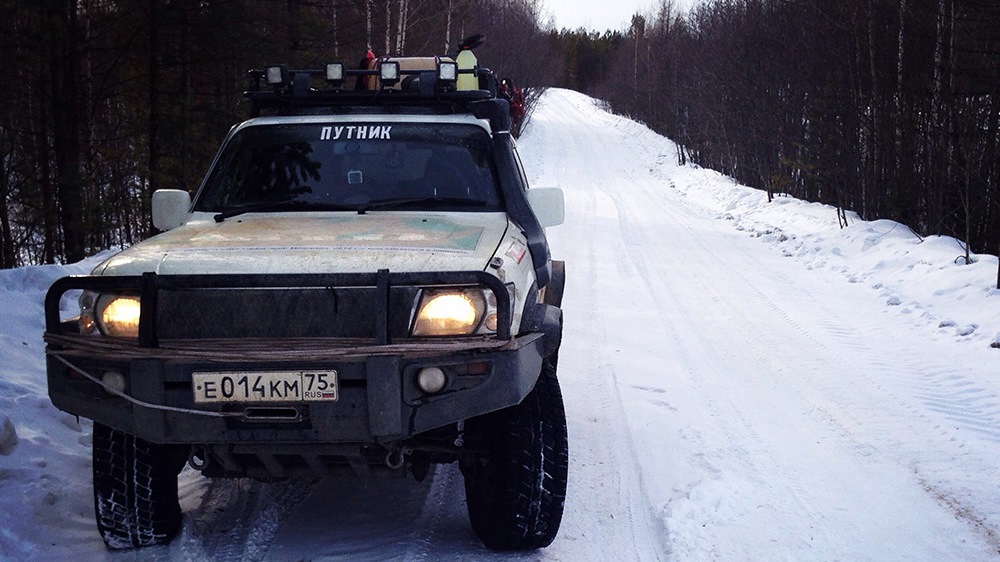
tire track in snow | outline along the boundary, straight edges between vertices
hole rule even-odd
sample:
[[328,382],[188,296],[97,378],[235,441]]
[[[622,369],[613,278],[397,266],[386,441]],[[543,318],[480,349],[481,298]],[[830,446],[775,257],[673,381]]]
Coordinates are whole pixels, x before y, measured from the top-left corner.
[[[629,257],[629,263],[638,273],[627,278],[640,280],[649,295],[657,295],[658,280],[648,266],[650,256],[644,251],[638,250],[647,245],[640,229],[634,224],[626,207],[622,202],[619,189],[620,185],[607,185],[602,183],[597,185],[602,194],[614,201],[621,241],[616,240],[614,244],[620,248],[620,255]],[[726,429],[729,443],[754,442],[761,441],[745,418],[740,424],[744,432],[738,433],[730,429]],[[719,406],[713,401],[709,399],[709,408],[712,412],[712,417],[733,417],[732,413]],[[719,473],[708,455],[699,454],[702,465],[709,473]],[[806,495],[803,486],[793,486],[799,504],[808,508],[809,501],[801,498]],[[683,342],[677,341],[676,336],[674,349],[683,354],[688,346]],[[635,184],[635,175],[629,170],[625,170],[625,182]],[[705,483],[699,479],[682,494],[690,495],[695,488]],[[686,553],[679,552],[674,554],[683,558]],[[726,457],[731,451],[718,453]],[[701,549],[697,549],[687,551],[688,555]],[[619,273],[628,275],[619,266]],[[698,440],[699,436],[695,431],[694,438]],[[578,138],[578,143],[588,140]],[[747,452],[743,450],[741,456],[746,456]],[[669,313],[660,316],[670,317]],[[700,555],[707,554],[702,551]]]
[[[275,483],[263,483],[244,478],[240,479],[209,479],[196,507],[185,509],[183,528],[180,536],[170,546],[170,550],[179,549],[186,559],[237,560],[263,560],[280,524],[310,493],[317,483],[316,478],[295,478]],[[201,479],[200,475],[187,470],[182,474],[181,479]],[[202,484],[189,481],[188,484]],[[182,498],[182,506],[187,498]]]
[[[703,390],[705,405],[712,419],[724,419],[730,422],[720,426],[726,448],[697,447],[709,449],[706,453],[699,453],[696,457],[717,481],[721,478],[722,467],[732,464],[735,458],[742,463],[738,473],[754,487],[771,488],[773,484],[768,482],[765,475],[779,473],[785,474],[783,485],[790,493],[793,501],[805,515],[807,520],[816,522],[812,527],[821,536],[820,540],[829,544],[831,539],[824,532],[824,516],[813,507],[815,500],[802,483],[790,477],[787,471],[775,460],[781,456],[755,428],[738,406],[729,401],[715,399],[710,391]],[[633,243],[626,244],[627,252],[633,265],[641,272],[640,277],[650,295],[657,295],[657,287],[669,286],[660,275],[661,270],[648,267],[651,256],[642,249],[647,245],[642,231],[635,224],[627,210],[629,208],[618,191],[602,188],[602,192],[614,200],[619,214],[622,238]],[[726,310],[728,314],[727,323],[741,332],[746,319],[719,294],[710,292],[707,296],[715,307]],[[712,285],[701,277],[701,272],[691,267],[682,259],[674,259],[670,264],[677,268],[674,272],[709,291]],[[716,545],[688,543],[683,553],[677,552],[683,558],[689,555],[704,556],[707,548],[709,557],[740,555],[731,551],[718,550]],[[789,316],[753,286],[744,281],[739,284],[748,287],[780,318],[791,324]],[[733,518],[733,513],[720,513],[721,504],[727,498],[719,496],[711,510],[722,518]],[[755,358],[765,366],[763,370],[774,371],[767,363],[767,355],[754,349]],[[705,481],[698,481],[683,494],[689,501],[699,487],[705,487]],[[681,353],[691,344],[674,337],[674,349]],[[626,172],[626,179],[637,187],[641,181],[632,173]],[[799,327],[799,332],[814,344],[808,331]],[[698,380],[704,373],[691,378],[691,384],[701,387]],[[673,212],[669,218],[681,224],[681,217]],[[672,310],[660,315],[667,318],[677,317]],[[756,335],[748,337],[744,334],[744,340],[751,341]],[[671,509],[665,514],[669,518],[674,514]],[[748,444],[752,444],[754,451],[748,450]],[[732,353],[722,349],[722,354]],[[642,208],[650,208],[640,202]]]
[[467,520],[467,509],[464,491],[464,478],[457,463],[447,465],[438,465],[432,471],[430,489],[418,515],[413,523],[411,532],[405,541],[407,549],[398,559],[409,561],[460,562],[471,558],[488,559],[501,555],[486,549],[479,541]]
[[[600,305],[594,297],[616,290],[610,282],[619,277],[633,275],[627,264],[607,253],[607,247],[600,244],[574,244],[567,247],[553,246],[555,258],[566,260],[568,271],[564,310],[567,328],[580,337],[566,335],[560,355],[559,374],[567,410],[570,447],[570,479],[565,513],[559,539],[543,553],[557,555],[569,542],[592,558],[596,549],[629,559],[662,560],[666,544],[663,527],[655,517],[639,466],[637,451],[626,419],[617,368],[612,361],[616,352],[609,339]],[[613,207],[597,195],[594,185],[596,170],[557,168],[549,172],[560,177],[568,202],[568,221],[549,235],[552,240],[559,238],[584,239],[618,220]],[[536,126],[569,117],[568,127],[587,127],[572,119],[578,111],[564,100],[553,97],[543,119],[536,122]],[[586,141],[588,137],[563,136],[561,131],[557,142],[542,140],[559,152],[550,156],[552,162],[572,162],[580,160],[561,156],[588,150],[576,145],[576,141]]]
[[[635,445],[625,421],[624,406],[618,387],[619,383],[615,368],[607,359],[617,351],[610,346],[606,332],[598,321],[590,332],[595,337],[583,342],[565,341],[560,360],[560,371],[570,423],[570,495],[567,499],[567,506],[573,504],[573,513],[596,519],[599,524],[581,530],[587,534],[576,537],[590,544],[600,544],[607,548],[606,552],[632,552],[639,560],[659,560],[664,547],[663,528],[652,515],[650,502],[642,481]],[[567,286],[566,303],[585,303],[602,290],[589,283],[604,277],[592,268],[597,264],[608,263],[605,256],[596,255],[590,246],[591,256],[584,267],[577,266],[575,281]]]

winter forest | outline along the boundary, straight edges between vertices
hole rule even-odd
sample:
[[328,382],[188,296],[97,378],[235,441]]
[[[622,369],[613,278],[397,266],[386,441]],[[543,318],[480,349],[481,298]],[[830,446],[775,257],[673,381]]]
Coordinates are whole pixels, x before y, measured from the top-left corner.
[[102,249],[127,246],[152,234],[147,205],[151,192],[161,188],[196,190],[226,130],[247,116],[246,71],[273,62],[314,69],[328,62],[358,62],[369,48],[378,55],[453,54],[462,37],[483,32],[487,42],[476,51],[481,64],[537,94],[544,87],[571,88],[604,100],[613,111],[640,120],[679,143],[681,160],[716,169],[747,185],[855,211],[864,219],[890,218],[911,226],[920,234],[948,234],[967,242],[967,253],[1000,250],[1000,4],[993,0],[706,0],[690,12],[681,12],[668,0],[606,32],[558,29],[546,18],[544,0],[0,0],[0,68],[7,100],[0,108],[0,267],[77,261]]

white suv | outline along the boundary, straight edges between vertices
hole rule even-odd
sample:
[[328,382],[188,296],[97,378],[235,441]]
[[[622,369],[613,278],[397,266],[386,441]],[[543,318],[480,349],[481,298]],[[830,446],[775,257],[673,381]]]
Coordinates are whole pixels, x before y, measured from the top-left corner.
[[[472,526],[488,548],[519,551],[547,546],[557,534],[565,496],[568,458],[565,416],[555,369],[562,330],[561,299],[565,268],[550,259],[543,228],[563,221],[562,191],[528,188],[510,133],[507,102],[497,96],[496,79],[487,69],[459,69],[450,58],[376,60],[371,69],[291,71],[279,66],[251,73],[250,101],[257,116],[231,129],[193,201],[186,191],[164,190],[152,194],[153,225],[165,232],[107,259],[90,276],[62,278],[51,287],[45,306],[50,399],[62,410],[94,420],[94,492],[97,527],[109,548],[133,548],[169,541],[181,525],[176,476],[186,463],[210,477],[252,477],[274,481],[303,471],[321,475],[343,467],[364,474],[382,471],[425,478],[432,463],[461,463]],[[67,291],[81,291],[79,317],[61,319],[59,301]],[[456,78],[466,73],[478,78],[480,89],[457,90]]]

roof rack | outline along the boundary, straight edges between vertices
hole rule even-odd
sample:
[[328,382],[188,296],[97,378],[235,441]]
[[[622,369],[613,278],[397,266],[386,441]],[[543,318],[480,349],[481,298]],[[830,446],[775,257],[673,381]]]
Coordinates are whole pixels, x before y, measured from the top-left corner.
[[[460,69],[453,59],[446,57],[399,58],[384,57],[370,61],[371,68],[349,69],[341,63],[332,63],[321,69],[290,70],[284,65],[269,65],[262,69],[248,71],[249,83],[244,95],[252,104],[251,114],[258,117],[264,109],[293,112],[307,108],[346,106],[369,106],[449,104],[465,105],[498,97],[497,75],[485,68]],[[458,89],[457,84],[459,74],[471,74],[477,78],[480,89]],[[344,89],[345,83],[351,84],[352,89]]]

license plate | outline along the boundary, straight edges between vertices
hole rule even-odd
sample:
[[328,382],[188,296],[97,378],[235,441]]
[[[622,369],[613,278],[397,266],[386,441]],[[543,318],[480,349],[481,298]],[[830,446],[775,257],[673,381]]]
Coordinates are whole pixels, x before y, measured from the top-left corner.
[[307,370],[303,371],[235,372],[193,372],[193,394],[195,403],[237,402],[292,402],[315,401],[338,401],[338,385],[336,370],[320,371]]

